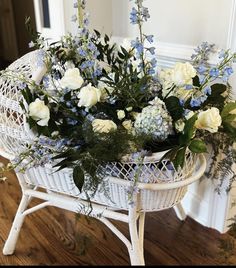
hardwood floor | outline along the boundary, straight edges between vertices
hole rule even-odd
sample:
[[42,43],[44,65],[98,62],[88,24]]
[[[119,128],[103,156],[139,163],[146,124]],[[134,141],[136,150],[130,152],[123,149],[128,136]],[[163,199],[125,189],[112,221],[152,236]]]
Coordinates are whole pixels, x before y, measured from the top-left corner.
[[[8,235],[11,225],[21,197],[21,191],[14,173],[10,173],[7,181],[0,183],[1,198],[0,199],[0,265],[130,265],[129,258],[127,251],[120,240],[113,235],[111,231],[97,220],[92,219],[88,220],[82,215],[78,220],[76,214],[63,210],[55,208],[45,208],[26,217],[24,224],[22,228],[16,248],[15,254],[11,256],[4,256],[1,252]],[[226,241],[232,237],[228,234],[220,234],[216,231],[202,226],[188,217],[184,222],[179,221],[172,208],[161,212],[149,213],[146,218],[144,248],[146,265],[205,265],[236,264],[236,253],[233,249],[233,254],[227,259],[220,254],[220,240]],[[119,223],[117,227],[128,235],[127,225]]]

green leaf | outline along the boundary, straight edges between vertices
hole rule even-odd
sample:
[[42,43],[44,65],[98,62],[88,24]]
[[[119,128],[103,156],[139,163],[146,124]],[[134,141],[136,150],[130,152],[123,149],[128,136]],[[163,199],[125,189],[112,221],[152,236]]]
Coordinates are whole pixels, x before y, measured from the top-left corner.
[[127,57],[129,56],[129,54],[125,48],[121,46],[121,49],[122,51],[126,58]]
[[222,111],[221,114],[222,119],[224,120],[225,117],[227,117],[229,113],[236,109],[236,102],[231,102],[226,105],[225,106]]
[[75,184],[78,188],[80,191],[81,193],[84,183],[84,173],[81,167],[80,166],[76,166],[73,170],[73,179]]
[[208,104],[215,106],[213,107],[217,107],[221,110],[224,106],[224,104],[226,97],[222,96],[221,94],[222,94],[227,90],[227,86],[223,84],[215,84],[211,86],[212,91],[210,97],[209,95],[204,105],[210,105]]
[[196,75],[193,79],[193,86],[200,87],[201,86],[199,77]]
[[193,137],[194,135],[195,130],[195,126],[194,126],[198,116],[197,114],[196,114],[191,117],[191,118],[186,121],[185,126],[183,132],[184,133],[180,136],[179,141],[181,146],[184,146],[188,144]]
[[173,161],[174,166],[176,170],[180,167],[183,168],[185,159],[186,147],[182,147],[184,148],[179,149]]
[[105,43],[108,43],[109,42],[109,38],[107,34],[106,33],[104,39]]
[[182,119],[183,111],[183,107],[181,106],[178,98],[174,96],[170,96],[172,97],[168,97],[165,101],[165,102],[167,109],[169,112],[172,118],[176,121],[180,119],[181,117]]
[[231,138],[236,139],[236,128],[231,125],[230,123],[224,122],[223,124],[224,128],[224,132],[225,132],[231,136]]
[[96,30],[94,30],[94,31],[98,38],[102,37],[101,36],[100,32]]
[[189,148],[192,152],[197,153],[202,153],[207,152],[207,148],[205,143],[201,140],[196,139],[192,141],[191,142],[189,146]]

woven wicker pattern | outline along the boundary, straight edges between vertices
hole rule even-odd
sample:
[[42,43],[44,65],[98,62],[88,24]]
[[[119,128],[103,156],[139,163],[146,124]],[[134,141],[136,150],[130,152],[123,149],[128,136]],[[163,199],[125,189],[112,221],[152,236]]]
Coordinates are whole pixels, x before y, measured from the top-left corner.
[[27,54],[13,63],[7,68],[8,72],[8,77],[0,77],[0,133],[1,137],[0,141],[0,145],[4,152],[9,155],[16,155],[25,148],[26,143],[34,137],[33,133],[29,129],[28,125],[26,123],[26,119],[25,114],[20,105],[23,100],[22,94],[20,93],[19,82],[14,79],[12,79],[11,75],[17,76],[18,75],[24,76],[26,79],[30,78],[37,82],[40,81],[45,70],[44,66],[39,66],[37,62],[37,58],[40,51],[36,51]]

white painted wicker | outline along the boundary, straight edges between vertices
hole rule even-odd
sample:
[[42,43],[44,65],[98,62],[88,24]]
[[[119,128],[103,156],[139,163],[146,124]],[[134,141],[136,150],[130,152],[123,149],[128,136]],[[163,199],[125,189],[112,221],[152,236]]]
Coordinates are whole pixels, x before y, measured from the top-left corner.
[[[197,157],[189,153],[186,156],[186,164],[184,168],[176,171],[168,160],[159,161],[163,154],[158,153],[144,159],[141,170],[140,181],[137,185],[139,191],[134,193],[133,198],[134,204],[130,206],[128,198],[128,192],[135,170],[136,164],[128,159],[118,163],[111,163],[105,166],[106,175],[104,181],[106,188],[106,192],[98,190],[96,194],[92,200],[93,204],[93,210],[89,215],[97,218],[110,228],[124,243],[127,247],[130,255],[131,265],[144,264],[143,249],[144,224],[145,212],[162,210],[167,208],[174,207],[178,217],[183,220],[186,216],[180,203],[187,190],[187,186],[201,177],[206,167],[206,163],[205,158],[201,155]],[[85,214],[89,211],[90,205],[84,193],[80,193],[73,181],[71,170],[67,169],[56,172],[52,166],[47,165],[43,167],[34,167],[27,169],[25,173],[17,173],[18,178],[23,192],[23,196],[12,226],[10,233],[3,250],[4,255],[13,254],[21,226],[25,216],[37,210],[50,205]],[[20,105],[22,98],[19,87],[19,83],[12,79],[2,77],[0,80],[0,135],[1,155],[11,159],[19,154],[20,151],[25,148],[25,144],[34,138],[34,134],[30,130],[26,122],[25,114]],[[37,61],[39,50],[28,54],[18,60],[8,68],[14,72],[31,78],[37,82],[40,82],[45,71],[44,66],[38,66]],[[107,219],[113,219],[126,222],[128,223],[130,232],[130,242],[111,222]],[[36,197],[44,200],[44,202],[32,208],[26,209],[32,197]],[[121,208],[122,212],[116,211]]]

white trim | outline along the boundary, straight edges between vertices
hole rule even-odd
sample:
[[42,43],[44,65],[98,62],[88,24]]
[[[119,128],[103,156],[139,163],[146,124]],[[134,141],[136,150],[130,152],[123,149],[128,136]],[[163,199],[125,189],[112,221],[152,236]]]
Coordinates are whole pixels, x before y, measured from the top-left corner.
[[231,0],[232,2],[230,17],[228,33],[227,43],[226,47],[232,49],[230,50],[236,51],[236,0]]
[[60,40],[61,36],[65,35],[65,22],[64,5],[64,1],[62,0],[48,0],[49,2],[49,11],[51,28],[44,28],[42,22],[42,12],[40,2],[39,0],[34,0],[34,5],[36,21],[37,31],[41,33],[46,38],[50,39],[52,42]]

